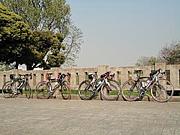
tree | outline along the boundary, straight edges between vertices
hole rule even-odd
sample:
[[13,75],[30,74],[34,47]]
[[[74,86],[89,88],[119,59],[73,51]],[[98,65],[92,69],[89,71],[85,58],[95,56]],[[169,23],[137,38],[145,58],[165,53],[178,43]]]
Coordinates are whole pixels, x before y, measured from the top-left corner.
[[25,64],[30,66],[29,68],[33,67],[32,68],[32,69],[38,66],[41,67],[47,68],[60,66],[60,65],[64,63],[64,55],[63,51],[65,48],[62,43],[62,41],[63,39],[61,34],[59,33],[54,34],[53,32],[47,31],[35,31],[33,32],[32,41],[30,47],[31,53],[33,53],[29,55],[33,56],[35,57],[29,57],[32,58],[28,61],[31,63],[27,63]]
[[[64,63],[64,54],[63,50],[66,48],[62,45],[63,38],[62,34],[58,33],[54,33],[49,31],[33,31],[33,32],[29,29],[28,25],[23,22],[21,17],[13,12],[9,12],[6,7],[4,7],[1,3],[0,5],[0,48],[1,46],[0,55],[0,62],[6,62],[2,64],[5,65],[10,65],[10,64],[15,62],[16,64],[16,68],[17,68],[19,64],[26,64],[29,70],[39,66],[46,68],[54,66],[60,66],[60,64]],[[50,50],[52,54],[47,55]],[[48,57],[45,61],[44,57],[46,56]]]
[[66,34],[66,31],[68,26],[70,22],[70,7],[66,2],[65,0],[2,0],[4,5],[6,6],[14,12],[18,14],[23,17],[24,21],[28,23],[32,30],[47,30],[54,31],[56,30],[61,33]]
[[65,52],[65,64],[63,65],[67,66],[72,65],[74,64],[74,60],[77,59],[77,55],[79,52],[80,51],[80,47],[83,41],[82,38],[82,34],[81,30],[77,28],[78,27],[72,25],[70,28],[68,36],[65,38],[64,43],[66,48],[64,54]]
[[31,40],[30,39],[31,35],[31,31],[29,30],[29,26],[23,22],[21,17],[18,15],[12,12],[11,12],[4,6],[0,3],[0,49],[0,62],[5,62],[5,64],[9,64],[14,62],[18,63],[18,61],[22,54],[21,53],[23,49],[28,47],[26,43]]
[[160,61],[160,59],[156,57],[150,56],[152,57],[140,57],[137,61],[136,66],[151,66],[156,64],[154,63],[159,63]]
[[[80,30],[72,24],[70,16],[70,7],[66,2],[65,0],[43,0],[45,1],[39,0],[2,0],[5,5],[11,9],[16,13],[22,16],[25,22],[27,22],[33,31],[44,31],[48,30],[52,32],[58,32],[62,34],[63,39],[65,39],[63,43],[64,43],[66,50],[64,51],[65,55],[64,54],[65,61],[68,65],[69,63],[73,63],[77,57],[78,53],[80,49],[82,34]],[[55,56],[52,57],[53,53],[49,59],[52,58],[55,60]]]
[[161,59],[168,64],[180,64],[180,42],[174,42],[172,43],[168,46],[163,47],[160,52],[160,54],[159,54]]
[[0,62],[0,71],[7,71],[13,69],[14,69],[13,65],[7,65],[6,63]]
[[[55,34],[49,31],[34,31],[31,36],[30,39],[31,40],[27,43],[27,47],[22,48],[21,51],[21,55],[20,57],[16,59],[16,63],[19,64],[26,64],[28,70],[31,70],[37,67],[41,67],[46,69],[51,67],[55,67],[59,66],[64,63],[64,53],[60,50],[64,50],[64,46],[60,43],[62,43],[62,39],[61,34],[57,33]],[[47,59],[44,58],[47,57]],[[52,52],[50,53],[47,52]]]

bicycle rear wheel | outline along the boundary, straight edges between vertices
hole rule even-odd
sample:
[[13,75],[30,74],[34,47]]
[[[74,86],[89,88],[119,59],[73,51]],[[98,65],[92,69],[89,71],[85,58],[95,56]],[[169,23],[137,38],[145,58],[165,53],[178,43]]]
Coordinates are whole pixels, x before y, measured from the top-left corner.
[[61,87],[61,91],[60,89],[62,97],[65,101],[66,100],[71,99],[71,91],[66,81],[65,81]]
[[122,87],[122,98],[126,101],[135,101],[139,100],[139,87],[138,87],[136,82],[133,80],[129,80],[125,82]]
[[81,82],[79,86],[78,91],[79,97],[83,100],[90,100],[95,96],[95,92],[93,91],[93,87],[90,83],[90,81],[86,80],[82,82]]
[[36,97],[39,99],[47,99],[51,96],[50,91],[51,87],[50,84],[46,83],[48,82],[43,81],[43,82],[38,83],[36,87]]
[[151,89],[151,94],[154,100],[158,102],[163,102],[161,103],[169,101],[172,97],[174,93],[174,88],[172,84],[168,80],[164,79],[160,79],[157,83],[154,83]]
[[108,80],[109,85],[107,85],[103,86],[101,90],[102,98],[106,100],[110,100],[113,101],[118,100],[120,94],[121,88],[120,90],[120,86],[118,82],[114,80]]
[[2,88],[2,96],[5,98],[11,98],[13,96],[13,92],[11,88],[11,86],[12,82],[10,81],[9,81],[5,83]]

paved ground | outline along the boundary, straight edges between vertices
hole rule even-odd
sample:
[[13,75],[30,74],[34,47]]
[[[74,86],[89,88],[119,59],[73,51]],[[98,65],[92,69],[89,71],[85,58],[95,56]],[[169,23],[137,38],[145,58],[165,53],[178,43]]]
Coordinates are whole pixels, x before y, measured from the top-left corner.
[[180,102],[171,102],[162,104],[154,102],[126,102],[120,101],[114,102],[102,101],[98,100],[86,101],[76,100],[66,101],[54,99],[48,100],[41,100],[33,99],[29,100],[21,98],[13,99],[4,99],[0,98],[0,135],[180,135]]

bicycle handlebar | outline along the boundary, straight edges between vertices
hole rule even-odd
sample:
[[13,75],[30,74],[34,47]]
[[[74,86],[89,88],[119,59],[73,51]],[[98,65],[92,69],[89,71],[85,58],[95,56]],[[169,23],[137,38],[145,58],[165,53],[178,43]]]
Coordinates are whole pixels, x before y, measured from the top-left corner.
[[111,72],[109,71],[105,73],[100,76],[100,78],[105,78],[109,77]]
[[62,79],[66,77],[67,76],[69,76],[70,78],[71,74],[69,73],[66,74],[62,73],[64,74],[58,73],[58,78],[56,79]]
[[150,73],[150,77],[158,73],[159,74],[160,73],[161,74],[165,74],[165,71],[161,71],[163,70],[160,68],[157,70],[153,71]]

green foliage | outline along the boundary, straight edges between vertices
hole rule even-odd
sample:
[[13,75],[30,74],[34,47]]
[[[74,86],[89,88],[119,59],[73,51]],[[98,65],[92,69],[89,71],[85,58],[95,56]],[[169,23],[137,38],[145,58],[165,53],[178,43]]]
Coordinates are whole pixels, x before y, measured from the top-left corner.
[[13,69],[14,69],[13,65],[7,65],[6,63],[0,62],[0,71],[7,71]]
[[64,61],[64,55],[60,53],[51,53],[53,54],[49,54],[47,60],[48,64],[50,67],[54,67],[61,66],[62,63],[63,65]]
[[[59,66],[64,63],[64,56],[63,51],[60,51],[65,49],[64,45],[61,45],[63,40],[63,35],[60,33],[54,33],[50,31],[33,31],[33,32],[30,30],[28,25],[23,22],[21,17],[18,15],[12,12],[8,11],[8,9],[1,4],[0,5],[0,48],[1,46],[0,53],[0,61],[5,63],[8,64],[15,62],[16,62],[16,67],[20,64],[26,64],[28,69],[32,69],[38,66],[45,67]],[[43,59],[47,56],[47,60]],[[47,54],[49,53],[47,52],[53,52],[51,53]]]
[[[32,60],[31,65],[35,65],[32,68],[36,67],[38,65],[42,67],[55,67],[59,66],[64,63],[64,55],[61,50],[63,50],[63,46],[61,45],[62,39],[60,35],[62,34],[58,33],[54,34],[52,32],[48,31],[34,31],[33,34],[30,48],[32,53],[32,56],[34,56]],[[47,58],[47,60],[45,60],[45,55]]]
[[18,15],[10,11],[0,3],[0,49],[0,60],[1,62],[5,62],[8,64],[18,61],[18,58],[21,57],[21,52],[23,49],[28,47],[26,43],[30,40],[31,32],[29,29],[28,25],[23,22],[21,17]]
[[48,30],[52,31],[56,30],[61,33],[66,34],[63,36],[66,36],[68,30],[68,26],[70,23],[70,7],[66,2],[65,0],[21,0],[22,1],[16,0],[3,0],[3,4],[6,6],[14,12],[20,15],[24,20],[24,21],[28,23],[32,30]]
[[[80,49],[82,34],[80,30],[72,24],[70,17],[70,7],[66,2],[66,0],[30,0],[20,0],[22,1],[16,0],[2,0],[4,5],[5,5],[14,12],[20,15],[23,19],[30,27],[32,31],[44,31],[59,32],[60,34],[55,36],[57,36],[59,40],[59,41],[64,43],[63,46],[64,51],[65,63],[69,63],[67,65],[74,62],[77,57],[78,54]],[[61,54],[62,56],[62,52],[58,52]]]

